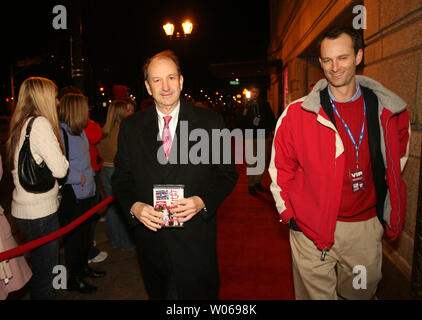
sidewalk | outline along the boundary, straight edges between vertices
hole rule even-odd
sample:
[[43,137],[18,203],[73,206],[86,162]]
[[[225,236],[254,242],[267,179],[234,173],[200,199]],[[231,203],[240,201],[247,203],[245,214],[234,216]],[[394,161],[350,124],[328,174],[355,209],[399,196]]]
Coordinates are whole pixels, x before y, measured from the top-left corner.
[[[56,290],[57,300],[147,300],[148,296],[144,287],[143,281],[138,262],[136,250],[128,251],[122,251],[118,249],[109,247],[106,234],[106,222],[97,222],[95,239],[98,249],[109,252],[106,260],[100,263],[93,263],[89,264],[91,268],[108,272],[104,278],[97,279],[85,278],[86,281],[98,288],[97,292],[93,294],[82,294],[78,292],[71,292],[67,290]],[[30,300],[29,285],[27,285],[19,291],[10,293],[7,300]],[[63,247],[61,243],[60,254],[60,263],[64,265]],[[17,238],[20,238],[20,234],[16,234]],[[26,258],[29,255],[25,254]]]
[[[109,255],[106,260],[100,263],[92,263],[88,266],[98,270],[105,270],[107,273],[104,278],[97,279],[85,278],[86,281],[99,288],[97,292],[93,294],[81,294],[77,292],[71,292],[67,290],[57,290],[57,300],[147,300],[148,296],[144,287],[143,281],[138,262],[136,250],[128,251],[123,251],[109,246],[106,234],[106,222],[97,222],[95,239],[97,244],[97,248],[102,251],[107,251]],[[63,251],[61,247],[61,263],[64,264]]]

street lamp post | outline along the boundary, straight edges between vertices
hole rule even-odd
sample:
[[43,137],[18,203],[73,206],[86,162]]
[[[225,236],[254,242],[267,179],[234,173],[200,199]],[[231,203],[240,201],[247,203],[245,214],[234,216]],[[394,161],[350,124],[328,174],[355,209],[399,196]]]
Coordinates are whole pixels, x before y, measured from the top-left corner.
[[188,19],[181,24],[182,25],[183,35],[178,31],[177,30],[175,34],[175,26],[173,23],[169,22],[163,25],[163,28],[167,37],[172,40],[180,40],[187,39],[191,34],[193,29],[193,25]]
[[193,29],[193,24],[189,21],[188,20],[183,23],[182,24],[183,31],[185,36],[190,35]]
[[84,61],[82,53],[82,23],[80,11],[81,11],[80,0],[72,1],[71,12],[72,24],[70,40],[70,52],[71,76],[75,85],[85,94],[85,80]]

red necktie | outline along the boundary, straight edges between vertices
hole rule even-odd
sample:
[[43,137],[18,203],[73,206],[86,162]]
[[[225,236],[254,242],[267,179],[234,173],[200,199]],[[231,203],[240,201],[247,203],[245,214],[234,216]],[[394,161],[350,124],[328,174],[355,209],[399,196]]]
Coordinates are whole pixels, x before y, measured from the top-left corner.
[[163,118],[165,122],[164,128],[163,131],[162,140],[164,148],[164,151],[167,159],[169,158],[170,150],[171,150],[172,140],[169,127],[169,123],[172,118],[171,116],[165,116]]

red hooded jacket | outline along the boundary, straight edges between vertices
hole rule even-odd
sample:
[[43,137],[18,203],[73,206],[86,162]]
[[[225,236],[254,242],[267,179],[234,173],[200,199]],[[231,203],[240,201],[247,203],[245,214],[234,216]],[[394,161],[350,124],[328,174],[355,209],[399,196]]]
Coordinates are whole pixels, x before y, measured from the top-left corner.
[[95,145],[100,142],[102,138],[102,130],[100,126],[92,120],[88,118],[88,123],[84,130],[88,140],[89,144],[89,149],[92,169],[97,172],[97,171],[101,170],[103,163],[103,158],[98,151]]

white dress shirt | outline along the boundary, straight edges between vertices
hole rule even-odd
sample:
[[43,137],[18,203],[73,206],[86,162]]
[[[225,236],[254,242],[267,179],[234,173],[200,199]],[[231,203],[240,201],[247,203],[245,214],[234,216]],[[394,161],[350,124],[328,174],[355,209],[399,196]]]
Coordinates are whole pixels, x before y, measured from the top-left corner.
[[[180,100],[177,106],[169,115],[170,116],[172,117],[169,123],[170,135],[171,133],[172,140],[174,140],[174,137],[177,125],[179,112],[180,110]],[[156,106],[157,115],[158,113],[158,118],[159,134],[162,139],[162,134],[164,127],[165,123],[164,116],[169,116],[159,111],[157,107]]]

